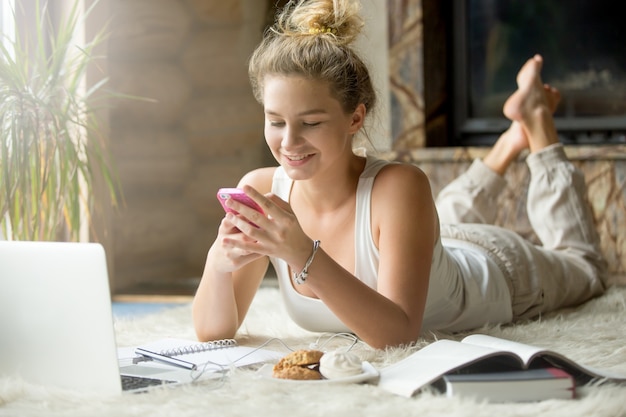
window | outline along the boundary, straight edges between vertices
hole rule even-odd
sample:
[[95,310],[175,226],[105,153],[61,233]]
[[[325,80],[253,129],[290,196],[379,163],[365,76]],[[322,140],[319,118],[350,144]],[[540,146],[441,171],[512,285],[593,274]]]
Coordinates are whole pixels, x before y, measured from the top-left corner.
[[4,0],[0,2],[0,32],[2,35],[2,40],[5,45],[7,45],[11,42],[5,42],[5,40],[9,41],[13,41],[15,38],[15,27],[14,4],[14,0]]
[[454,138],[462,144],[491,144],[510,122],[502,117],[502,104],[515,87],[514,76],[523,62],[535,53],[541,53],[547,62],[542,74],[543,80],[561,90],[562,99],[555,115],[555,122],[564,143],[579,144],[594,144],[623,143],[626,139],[626,106],[623,99],[626,89],[625,56],[623,42],[626,31],[621,14],[612,0],[578,0],[575,4],[534,0],[470,0],[466,2],[454,2],[454,24],[450,25],[455,32],[453,69],[455,76],[455,95],[452,103],[455,109]]

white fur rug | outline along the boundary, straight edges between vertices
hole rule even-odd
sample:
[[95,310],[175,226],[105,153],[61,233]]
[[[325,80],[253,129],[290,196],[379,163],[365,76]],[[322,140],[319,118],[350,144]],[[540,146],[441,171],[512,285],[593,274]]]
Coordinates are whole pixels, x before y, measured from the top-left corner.
[[[372,385],[310,385],[258,379],[251,370],[237,370],[229,375],[221,385],[206,382],[193,385],[163,388],[142,394],[130,394],[109,398],[35,386],[6,379],[0,379],[0,415],[5,416],[233,416],[410,416],[463,416],[496,415],[500,417],[527,416],[626,416],[626,386],[609,384],[589,386],[578,389],[578,398],[574,400],[550,400],[536,403],[510,404],[479,403],[471,400],[449,399],[432,392],[425,392],[409,399],[388,393]],[[479,332],[553,349],[581,363],[626,374],[626,287],[613,287],[604,295],[578,308],[559,312],[528,323],[478,329]],[[283,311],[276,288],[261,288],[239,336],[241,344],[255,346],[271,338],[279,338],[292,348],[305,348],[316,341],[325,342],[329,336],[305,332],[291,322]],[[186,305],[165,311],[132,319],[118,319],[116,323],[117,341],[120,346],[132,346],[169,336],[194,339],[190,316],[190,306]],[[466,335],[433,334],[421,339],[414,347],[376,351],[362,344],[356,346],[355,351],[378,367],[386,366],[440,337],[459,339]],[[350,342],[341,338],[333,338],[327,347],[347,346]],[[269,348],[284,349],[279,343],[273,342]]]

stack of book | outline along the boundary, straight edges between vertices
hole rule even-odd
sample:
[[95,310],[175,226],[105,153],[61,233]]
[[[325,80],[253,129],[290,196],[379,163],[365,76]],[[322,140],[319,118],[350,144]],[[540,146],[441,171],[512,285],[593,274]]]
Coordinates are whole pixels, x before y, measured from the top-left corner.
[[538,401],[548,399],[570,399],[575,398],[575,382],[573,377],[562,369],[550,367],[528,370],[444,375],[442,379],[446,396],[451,397],[471,397],[492,402],[519,402]]

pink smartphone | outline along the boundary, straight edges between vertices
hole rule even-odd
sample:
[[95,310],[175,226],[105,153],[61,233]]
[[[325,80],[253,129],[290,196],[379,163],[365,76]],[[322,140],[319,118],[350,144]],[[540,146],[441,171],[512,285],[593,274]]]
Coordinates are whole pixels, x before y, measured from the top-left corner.
[[217,193],[217,197],[225,211],[230,212],[237,214],[237,212],[226,206],[225,203],[229,198],[232,198],[239,202],[260,212],[260,213],[264,213],[261,207],[257,203],[244,193],[241,189],[235,188],[220,188]]

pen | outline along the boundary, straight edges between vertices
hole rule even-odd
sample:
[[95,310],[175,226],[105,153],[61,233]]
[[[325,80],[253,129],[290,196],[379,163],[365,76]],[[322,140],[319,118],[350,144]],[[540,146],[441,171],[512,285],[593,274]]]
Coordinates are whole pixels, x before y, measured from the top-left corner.
[[173,357],[164,355],[141,348],[136,348],[134,352],[143,356],[148,357],[154,360],[169,364],[175,366],[180,367],[191,370],[195,370],[197,367],[196,365],[190,362],[186,361]]

